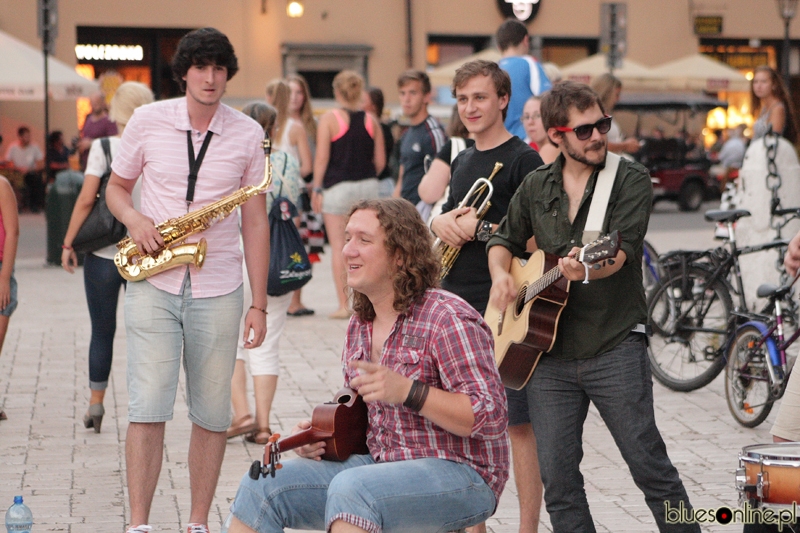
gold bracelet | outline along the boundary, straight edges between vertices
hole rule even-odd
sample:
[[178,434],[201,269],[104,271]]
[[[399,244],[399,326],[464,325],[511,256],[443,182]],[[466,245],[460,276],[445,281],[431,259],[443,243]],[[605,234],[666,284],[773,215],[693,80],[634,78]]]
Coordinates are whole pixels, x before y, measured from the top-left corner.
[[266,315],[268,314],[267,310],[265,308],[261,308],[254,306],[250,305],[249,309],[254,309],[260,311]]

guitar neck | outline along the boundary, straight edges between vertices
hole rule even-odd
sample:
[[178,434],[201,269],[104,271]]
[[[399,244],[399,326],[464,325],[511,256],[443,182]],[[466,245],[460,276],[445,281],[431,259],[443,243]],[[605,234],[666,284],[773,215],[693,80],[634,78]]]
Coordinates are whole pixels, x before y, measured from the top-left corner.
[[530,285],[525,288],[526,293],[524,301],[525,305],[537,296],[551,285],[563,277],[563,275],[560,271],[557,266],[552,268]]
[[310,428],[295,434],[284,438],[278,441],[277,445],[280,452],[284,452],[292,450],[296,448],[324,440],[333,436],[332,432],[325,431],[312,427]]

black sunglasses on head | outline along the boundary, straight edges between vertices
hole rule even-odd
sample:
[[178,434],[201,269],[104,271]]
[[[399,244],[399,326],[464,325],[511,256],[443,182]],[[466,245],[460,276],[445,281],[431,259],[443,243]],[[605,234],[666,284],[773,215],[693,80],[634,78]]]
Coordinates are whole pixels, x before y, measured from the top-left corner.
[[575,133],[578,140],[586,140],[590,138],[594,129],[596,128],[600,134],[606,134],[610,130],[612,117],[606,114],[603,118],[592,124],[586,124],[578,126],[574,128],[564,127],[564,126],[554,128],[558,131],[563,132],[569,132],[571,131]]

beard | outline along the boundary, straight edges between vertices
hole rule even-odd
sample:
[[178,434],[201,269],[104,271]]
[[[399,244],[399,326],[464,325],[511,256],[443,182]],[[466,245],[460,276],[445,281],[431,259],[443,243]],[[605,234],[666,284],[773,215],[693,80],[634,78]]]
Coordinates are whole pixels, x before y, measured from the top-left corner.
[[[607,141],[605,137],[600,140],[587,145],[580,151],[572,146],[566,135],[562,135],[562,140],[566,151],[569,156],[576,161],[589,166],[598,166],[605,161],[607,153]],[[593,152],[599,154],[597,158],[590,159],[587,155],[588,152]]]

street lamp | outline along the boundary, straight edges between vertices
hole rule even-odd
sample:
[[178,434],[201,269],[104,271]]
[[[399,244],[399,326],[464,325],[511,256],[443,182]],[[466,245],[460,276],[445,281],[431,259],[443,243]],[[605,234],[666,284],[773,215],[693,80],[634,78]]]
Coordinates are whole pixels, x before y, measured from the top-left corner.
[[784,81],[788,88],[790,85],[789,66],[790,44],[790,38],[789,31],[790,23],[796,13],[798,0],[777,0],[779,14],[784,21],[784,37],[781,68]]
[[[302,17],[304,11],[304,7],[301,1],[297,0],[292,0],[287,2],[286,12],[289,17],[296,18]],[[798,0],[794,0],[795,5]]]

